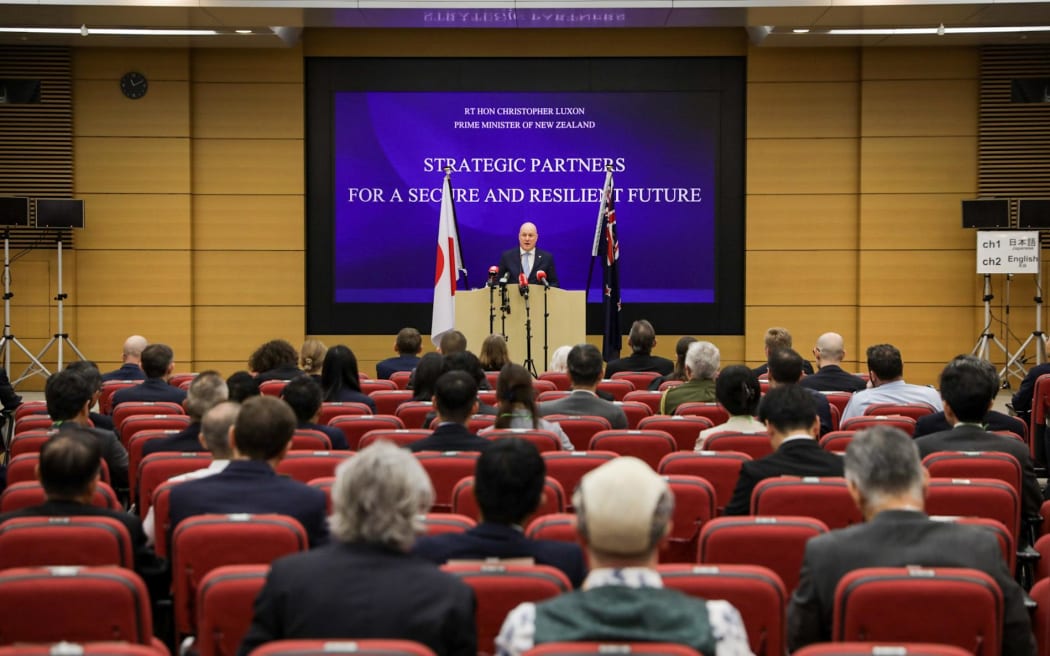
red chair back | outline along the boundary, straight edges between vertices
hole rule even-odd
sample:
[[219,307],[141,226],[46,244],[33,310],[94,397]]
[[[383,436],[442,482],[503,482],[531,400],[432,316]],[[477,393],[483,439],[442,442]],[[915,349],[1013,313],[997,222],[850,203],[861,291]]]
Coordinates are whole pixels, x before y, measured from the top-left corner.
[[261,394],[267,396],[280,397],[289,380],[269,380],[259,383],[259,389]]
[[838,453],[844,453],[849,443],[853,438],[857,431],[855,430],[834,430],[822,436],[819,440],[820,446],[826,451]]
[[[172,477],[193,471],[206,468],[211,464],[212,454],[205,452],[163,452],[148,455],[142,460],[137,469],[137,477],[138,491],[137,496],[139,517],[145,519],[152,501],[153,492],[160,485]],[[136,498],[134,489],[131,495]]]
[[29,414],[15,421],[14,430],[14,435],[19,435],[26,432],[35,430],[48,429],[52,427],[54,422],[47,414]]
[[792,656],[878,656],[891,653],[912,656],[974,656],[971,651],[950,645],[928,643],[906,642],[863,642],[851,641],[808,645],[794,652]]
[[19,434],[15,434],[12,439],[10,445],[9,457],[13,458],[19,455],[30,453],[39,453],[44,443],[48,441],[57,431],[57,429],[49,428],[43,428],[39,429],[27,430]]
[[536,398],[536,402],[539,403],[562,399],[567,397],[571,394],[570,390],[545,390],[539,393]]
[[406,428],[424,428],[426,416],[436,410],[431,402],[421,401],[408,401],[398,406],[394,414],[404,423]]
[[37,414],[47,414],[46,401],[40,400],[34,401],[25,401],[19,405],[15,411],[14,416],[16,422],[25,416]]
[[[477,521],[481,520],[480,510],[475,495],[474,489],[475,481],[472,475],[458,481],[452,492],[452,513],[465,516]],[[565,513],[565,493],[560,484],[554,478],[546,477],[544,488],[544,497],[540,504],[530,517],[536,517],[548,514]]]
[[265,564],[229,565],[219,567],[211,571],[201,579],[196,603],[198,614],[197,621],[198,631],[196,645],[200,656],[234,656],[251,624],[255,599],[263,587],[270,568]]
[[451,512],[453,503],[453,490],[460,480],[474,475],[477,459],[480,454],[475,452],[452,452],[448,453],[428,452],[417,452],[415,456],[428,474],[434,489],[434,500],[431,512]]
[[[6,485],[10,485],[21,482],[37,482],[37,477],[36,472],[40,457],[40,453],[26,453],[11,459],[8,465]],[[105,460],[100,460],[101,471],[100,476],[100,481],[108,484],[111,480],[108,465]]]
[[398,390],[407,390],[409,381],[410,381],[413,372],[409,371],[399,371],[391,373],[390,380],[395,383]]
[[545,380],[541,378],[537,378],[532,380],[532,386],[537,394],[547,391],[554,391],[559,389],[558,385],[554,382],[549,380]]
[[362,450],[366,448],[377,441],[383,440],[390,441],[402,447],[408,447],[413,443],[429,436],[434,432],[430,429],[405,429],[381,429],[371,430],[364,434],[358,445],[358,450]]
[[558,423],[576,449],[580,451],[587,450],[591,439],[594,435],[603,430],[611,430],[611,423],[606,418],[595,416],[555,415],[547,415],[545,419],[552,422]]
[[427,513],[424,518],[425,535],[429,536],[446,534],[451,533],[462,533],[476,526],[477,522],[472,518],[464,515],[449,513]]
[[764,517],[744,516],[716,518],[706,523],[701,530],[697,558],[700,563],[716,565],[762,565],[776,573],[789,593],[797,587],[807,541],[811,538],[828,532],[828,526],[813,517],[792,516]]
[[397,383],[386,379],[368,379],[359,381],[362,393],[367,395],[375,391],[395,391],[399,389]]
[[125,419],[121,425],[119,433],[121,442],[126,447],[132,435],[143,430],[183,430],[191,425],[191,420],[189,416],[184,414],[171,414],[167,415],[132,415]]
[[[929,516],[932,520],[978,527],[992,533],[999,543],[1008,571],[1014,572],[1017,558],[1017,554],[1015,546],[1016,542],[1014,536],[1010,534],[1006,526],[997,520],[979,517],[941,516]],[[1037,566],[1036,578],[1042,578],[1038,573],[1040,567],[1050,568],[1050,564],[1043,563],[1041,559]],[[1050,556],[1050,550],[1048,550],[1048,556]]]
[[728,421],[730,417],[729,412],[720,404],[716,402],[686,402],[678,405],[675,410],[675,414],[680,415],[692,415],[706,417],[716,426],[720,425]]
[[510,437],[523,439],[531,443],[542,453],[561,450],[562,446],[559,437],[552,431],[537,429],[492,429],[478,434],[488,440],[496,440]]
[[617,457],[617,453],[609,451],[558,451],[541,454],[545,461],[548,476],[558,481],[567,495],[567,503],[570,509],[572,497],[582,477],[588,472]]
[[139,431],[130,437],[126,447],[128,452],[129,462],[128,472],[129,478],[129,490],[135,491],[137,484],[137,470],[144,456],[144,450],[146,445],[153,440],[168,438],[180,432],[174,429],[160,430],[145,430]]
[[984,517],[997,520],[1006,526],[1018,542],[1021,536],[1021,508],[1020,497],[1012,486],[999,480],[987,479],[953,479],[931,478],[927,487],[926,502],[926,512],[931,515],[968,516]]
[[664,393],[657,391],[650,391],[644,388],[642,388],[628,393],[624,398],[624,402],[636,402],[645,403],[650,409],[653,415],[659,414],[660,410],[660,402]]
[[751,499],[751,515],[768,516],[794,515],[803,514],[820,520],[831,529],[843,528],[850,525],[863,522],[863,517],[849,493],[845,479],[841,477],[805,477],[784,476],[762,480],[754,488]]
[[640,422],[644,419],[653,415],[653,412],[647,404],[639,402],[623,400],[614,402],[624,413],[627,419],[629,429],[637,429]]
[[602,430],[593,436],[588,446],[588,450],[601,450],[612,451],[621,455],[634,456],[646,462],[655,471],[659,465],[660,459],[676,451],[677,445],[673,437],[668,432],[657,430]]
[[539,375],[539,380],[549,381],[555,384],[558,390],[571,390],[571,380],[566,372],[557,372],[547,371]]
[[374,392],[368,395],[376,405],[376,414],[387,415],[395,415],[397,409],[401,404],[412,400],[414,391],[405,389],[400,389],[395,391],[383,390]]
[[314,640],[281,640],[269,642],[258,647],[251,652],[251,656],[432,656],[436,655],[424,645],[412,641],[379,639],[349,640],[333,640],[318,639]]
[[714,426],[710,419],[701,416],[669,415],[654,415],[643,419],[638,424],[639,430],[662,430],[671,434],[675,439],[678,451],[694,451],[700,432]]
[[333,420],[338,417],[369,415],[373,412],[367,404],[356,402],[323,402],[319,413],[317,422],[322,425],[332,425]]
[[660,551],[660,562],[679,562],[690,563],[695,562],[699,534],[702,526],[716,515],[716,496],[713,486],[703,478],[687,475],[670,475],[665,477],[674,496],[675,501],[671,532]]
[[181,389],[187,389],[189,383],[191,383],[198,375],[198,373],[177,373],[171,375],[168,380],[168,384],[174,387],[177,387]]
[[579,536],[577,530],[577,522],[576,515],[571,513],[552,513],[536,517],[530,521],[525,530],[526,538],[537,540],[551,540],[579,544]]
[[125,525],[115,518],[100,516],[74,516],[70,517],[26,517],[10,519],[0,524],[0,560],[5,568],[18,567],[63,566],[98,566],[111,565],[134,569],[134,553],[129,532]]
[[735,431],[724,431],[709,435],[704,444],[705,450],[718,451],[733,451],[745,453],[756,460],[772,454],[773,450],[772,444],[767,434],[744,433]]
[[124,422],[130,417],[141,415],[153,416],[158,415],[182,415],[186,414],[183,406],[178,403],[170,402],[151,402],[129,401],[117,405],[113,408],[112,419],[118,433],[120,433]]
[[325,433],[316,430],[299,428],[294,431],[290,449],[298,451],[303,450],[331,450],[332,446],[331,441]]
[[[46,493],[40,483],[35,481],[25,481],[9,484],[0,495],[0,514],[40,505],[46,502]],[[91,504],[96,507],[114,510],[123,509],[114,491],[107,483],[98,482]]]
[[623,401],[626,394],[635,390],[635,386],[630,380],[620,379],[605,379],[598,382],[597,390],[612,395],[615,401]]
[[739,475],[742,464],[752,458],[745,453],[729,451],[722,452],[704,451],[702,452],[678,452],[667,455],[660,462],[656,470],[663,475],[686,475],[702,477],[711,484],[715,492],[716,514],[721,515],[732,497]]
[[376,430],[400,430],[405,428],[403,422],[395,416],[389,415],[342,415],[334,417],[327,424],[343,432],[347,440],[350,450],[358,450],[365,447],[359,445],[362,439],[368,432]]
[[922,462],[931,477],[940,478],[970,479],[974,478],[995,479],[1002,481],[1012,486],[1019,496],[1023,495],[1022,481],[1023,477],[1022,468],[1018,460],[1009,453],[994,451],[943,451],[929,454],[923,458]]
[[673,643],[639,642],[556,642],[540,644],[524,652],[523,656],[599,656],[612,653],[636,656],[701,656],[698,652],[684,645]]
[[112,397],[114,393],[122,389],[125,389],[139,385],[143,381],[135,380],[113,380],[103,382],[100,392],[98,403],[99,407],[99,413],[108,415],[112,413]]
[[863,415],[848,418],[842,421],[839,428],[842,430],[861,430],[879,425],[888,425],[904,431],[910,436],[914,435],[916,422],[913,418],[902,415]]
[[925,416],[938,412],[934,407],[926,403],[876,403],[868,406],[865,409],[864,415],[871,416],[905,416],[917,420]]
[[294,479],[305,484],[315,479],[335,476],[336,468],[345,460],[353,455],[353,451],[333,450],[320,450],[318,451],[289,451],[277,466],[277,473]]
[[613,374],[610,378],[613,380],[626,380],[632,383],[635,390],[647,390],[652,381],[662,376],[659,372],[645,372],[621,371]]

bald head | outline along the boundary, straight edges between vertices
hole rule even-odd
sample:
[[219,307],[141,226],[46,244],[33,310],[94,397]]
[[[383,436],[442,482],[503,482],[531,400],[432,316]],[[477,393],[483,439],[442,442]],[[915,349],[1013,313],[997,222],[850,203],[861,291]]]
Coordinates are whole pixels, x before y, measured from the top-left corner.
[[819,365],[828,364],[839,364],[845,358],[844,341],[841,335],[833,332],[823,333],[818,339],[813,351],[815,357]]
[[524,222],[519,229],[519,244],[521,249],[525,251],[532,251],[535,247],[538,240],[538,234],[536,226],[530,222]]
[[148,342],[145,337],[138,335],[132,335],[125,340],[123,347],[122,356],[123,362],[128,363],[140,364],[142,351],[148,346]]

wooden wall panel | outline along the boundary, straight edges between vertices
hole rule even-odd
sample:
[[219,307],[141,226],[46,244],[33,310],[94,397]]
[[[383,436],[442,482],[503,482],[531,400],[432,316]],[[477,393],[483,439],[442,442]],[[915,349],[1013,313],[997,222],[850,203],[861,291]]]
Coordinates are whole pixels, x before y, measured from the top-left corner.
[[864,194],[860,196],[860,243],[863,249],[893,249],[954,250],[975,248],[974,231],[961,228],[961,200],[969,196],[965,193],[945,194],[926,194],[889,193],[885,194]]
[[979,330],[972,307],[862,307],[859,312],[860,342],[865,349],[870,345],[881,343],[891,343],[901,349],[906,381],[918,384],[936,384],[938,374],[949,360],[960,353],[969,353],[976,341]]
[[198,251],[203,250],[282,250],[303,251],[305,238],[304,200],[302,195],[198,195],[193,198],[194,225],[193,230],[193,248]]
[[971,136],[977,134],[977,112],[978,100],[977,81],[973,79],[949,80],[867,81],[862,84],[864,100],[861,121],[861,136],[866,137],[897,136]]
[[861,67],[863,80],[917,80],[976,79],[978,75],[979,56],[977,47],[902,47],[900,48],[867,48],[862,51]]
[[974,256],[972,251],[876,251],[866,250],[860,252],[860,305],[865,306],[915,306],[922,307],[949,306],[970,306],[973,300],[974,270]]
[[751,46],[748,51],[748,82],[854,82],[858,79],[860,67],[860,49],[852,48],[784,48],[780,49],[758,48]]
[[190,227],[187,220],[190,210],[191,197],[187,194],[91,194],[83,193],[77,195],[85,201],[85,229],[75,232],[75,245],[78,250],[100,249],[105,250],[187,250],[190,246]]
[[141,334],[152,342],[166,343],[173,348],[178,370],[189,370],[191,347],[191,309],[187,307],[172,307],[136,305],[130,304],[124,305],[77,307],[75,315],[79,330],[76,337],[77,344],[87,356],[97,358],[103,362],[115,363],[119,359],[123,342],[129,335]]
[[192,52],[192,79],[196,82],[270,82],[301,83],[303,79],[303,54],[301,48],[297,46],[286,49],[197,49]]
[[193,85],[194,136],[199,139],[210,138],[223,138],[302,139],[304,135],[303,124],[303,85],[298,83],[281,84],[237,83],[199,83]]
[[76,153],[75,168],[75,187],[78,193],[122,193],[143,194],[187,193],[190,188],[190,144],[188,139],[162,138],[77,137],[73,142]]
[[794,82],[790,83],[754,83],[748,85],[747,137],[751,139],[765,138],[832,137],[851,138],[856,136],[858,129],[858,118],[859,86],[855,82],[817,83]]
[[305,301],[305,260],[303,251],[198,251],[194,255],[193,299],[196,306],[292,306],[303,308]]
[[829,139],[763,139],[749,140],[747,158],[747,194],[823,194],[856,193],[858,186],[858,139]]
[[861,158],[861,193],[972,193],[976,187],[976,162],[977,142],[976,137],[930,137],[910,136],[890,138],[865,138],[860,142]]
[[190,255],[188,251],[120,251],[87,250],[78,252],[78,305],[111,306],[125,305],[170,307],[190,305],[190,290],[187,283],[190,270]]
[[801,251],[791,251],[752,253],[746,260],[746,296],[749,306],[818,305],[838,306],[855,305],[857,301],[857,256],[855,251]]
[[74,77],[78,80],[117,80],[124,74],[130,71],[138,71],[144,73],[151,81],[184,81],[189,79],[189,50],[176,48],[164,49],[118,48],[76,48],[74,62]]
[[193,317],[194,354],[195,361],[207,361],[246,362],[250,354],[261,344],[275,338],[284,338],[298,347],[303,338],[305,322],[302,307],[232,307],[228,306],[210,307],[195,307]]
[[189,118],[187,107],[189,94],[187,81],[150,80],[147,94],[140,99],[132,100],[123,97],[119,87],[118,77],[104,80],[79,80],[73,85],[77,110],[74,117],[75,133],[81,137],[188,137],[190,133]]
[[808,359],[812,359],[809,352],[816,340],[821,334],[831,331],[841,333],[845,341],[847,352],[855,351],[852,340],[856,339],[857,306],[820,306],[785,305],[781,306],[748,307],[745,316],[746,326],[745,348],[747,362],[755,366],[765,361],[764,338],[767,329],[774,326],[786,327],[792,335],[794,349]]
[[280,139],[261,139],[241,140],[219,139],[193,139],[192,176],[194,194],[302,194],[304,190],[304,146],[302,140]]
[[749,257],[756,257],[754,251],[833,250],[857,249],[858,236],[858,217],[857,196],[853,194],[823,195],[764,195],[754,194],[747,198],[746,241]]

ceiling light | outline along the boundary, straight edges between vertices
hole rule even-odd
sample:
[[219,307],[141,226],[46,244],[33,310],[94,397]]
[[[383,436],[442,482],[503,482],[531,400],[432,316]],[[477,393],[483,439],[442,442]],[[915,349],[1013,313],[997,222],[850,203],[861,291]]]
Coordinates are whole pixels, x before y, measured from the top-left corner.
[[796,34],[805,34],[810,32],[810,29],[806,28],[795,28],[797,29],[792,29],[792,32]]
[[946,27],[941,25],[937,27],[923,28],[867,28],[833,29],[818,33],[840,36],[905,36],[928,35],[976,34],[1010,33],[1041,32],[1050,31],[1050,26],[1044,25],[1023,26],[953,27]]
[[248,29],[239,29],[234,31],[238,34],[245,35],[252,34],[252,30]]
[[0,27],[0,33],[41,34],[54,34],[58,35],[67,34],[75,35],[79,34],[85,36],[92,35],[127,36],[212,36],[221,34],[215,30],[169,29],[92,28],[89,30],[85,25],[79,28],[49,28],[27,27]]

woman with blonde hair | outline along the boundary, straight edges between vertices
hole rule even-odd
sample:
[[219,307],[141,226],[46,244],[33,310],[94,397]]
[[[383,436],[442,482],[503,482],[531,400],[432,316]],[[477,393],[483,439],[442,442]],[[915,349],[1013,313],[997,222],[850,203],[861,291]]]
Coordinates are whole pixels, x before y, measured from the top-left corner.
[[489,336],[483,341],[479,358],[480,363],[484,371],[501,371],[505,365],[509,363],[510,359],[506,341],[502,335],[494,334]]
[[319,340],[311,338],[306,340],[301,346],[299,359],[300,367],[306,374],[312,377],[320,384],[321,374],[324,359],[328,348]]

